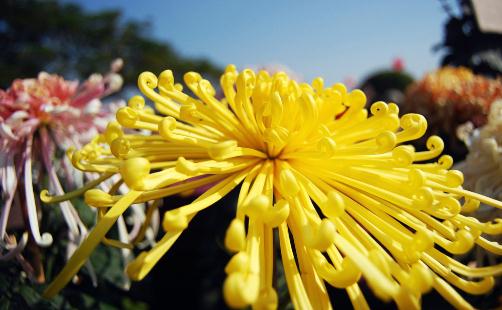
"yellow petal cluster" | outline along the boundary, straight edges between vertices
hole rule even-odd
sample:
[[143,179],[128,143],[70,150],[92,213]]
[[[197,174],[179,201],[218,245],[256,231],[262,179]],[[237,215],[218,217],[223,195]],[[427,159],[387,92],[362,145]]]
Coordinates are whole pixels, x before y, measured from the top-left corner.
[[[239,72],[230,64],[221,78],[222,99],[217,99],[215,87],[196,72],[185,73],[184,82],[194,97],[182,91],[183,87],[175,82],[171,70],[164,71],[158,77],[149,72],[141,73],[138,83],[141,93],[153,102],[154,109],[140,96],[132,97],[127,107],[121,108],[104,133],[80,150],[69,152],[73,165],[80,170],[100,173],[103,177],[79,190],[74,194],[85,193],[86,203],[100,209],[100,217],[95,227],[45,293],[49,297],[59,292],[80,268],[118,218],[131,204],[155,200],[202,187],[210,188],[191,203],[164,213],[162,222],[165,233],[153,248],[140,254],[127,268],[127,274],[134,280],[141,280],[171,247],[197,214],[237,188],[239,193],[234,219],[229,224],[224,243],[233,255],[226,268],[227,277],[223,285],[224,300],[232,307],[277,308],[278,298],[273,279],[277,249],[279,249],[291,299],[296,309],[329,309],[331,305],[326,289],[327,285],[346,290],[355,309],[367,309],[368,305],[358,283],[362,277],[377,296],[386,301],[394,300],[401,309],[420,308],[421,295],[434,288],[456,308],[471,308],[456,289],[473,294],[484,294],[494,286],[494,277],[502,273],[502,265],[472,268],[453,259],[451,255],[465,253],[477,245],[500,256],[502,245],[485,239],[482,234],[502,234],[502,221],[482,222],[463,214],[477,208],[481,202],[502,209],[502,202],[462,189],[463,174],[451,169],[452,159],[447,155],[440,156],[444,143],[436,135],[428,139],[427,150],[416,150],[405,142],[419,138],[425,133],[427,122],[422,115],[409,114],[399,117],[397,104],[375,101],[367,111],[365,94],[359,90],[348,92],[342,83],[326,87],[319,77],[310,84],[296,82],[283,73],[254,72],[249,69]],[[114,188],[125,182],[130,191],[124,195],[92,189],[98,183],[114,174],[122,177]],[[70,198],[72,193],[60,198],[42,192],[44,202]],[[135,243],[117,244],[112,245],[133,247]]]

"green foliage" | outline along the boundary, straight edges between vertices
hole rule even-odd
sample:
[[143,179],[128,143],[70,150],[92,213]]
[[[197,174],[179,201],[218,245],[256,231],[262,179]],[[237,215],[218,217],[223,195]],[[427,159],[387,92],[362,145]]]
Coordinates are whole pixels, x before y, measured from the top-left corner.
[[373,74],[368,77],[363,83],[363,85],[369,85],[373,86],[378,93],[382,93],[390,89],[395,89],[401,91],[405,91],[406,89],[414,80],[410,75],[404,72],[398,71],[394,71],[391,70],[387,71],[380,71]]
[[[91,257],[91,261],[98,276],[98,286],[94,288],[85,268],[80,272],[78,285],[71,284],[60,294],[50,301],[41,297],[47,283],[42,285],[34,283],[22,275],[21,268],[13,262],[0,263],[0,310],[9,309],[136,309],[148,309],[148,305],[143,301],[133,294],[117,287],[123,280],[123,265],[119,250],[100,245]],[[64,257],[66,242],[58,242],[44,252],[44,265],[48,279],[51,280],[64,264]]]
[[84,78],[95,72],[105,72],[113,59],[120,57],[126,62],[122,73],[126,85],[135,84],[139,74],[146,70],[158,73],[166,69],[172,69],[179,74],[192,70],[204,73],[215,79],[221,71],[206,59],[188,59],[178,54],[168,43],[158,41],[150,36],[150,25],[146,22],[125,20],[119,10],[110,10],[91,13],[85,11],[76,4],[60,3],[56,0],[43,1],[29,0],[7,0],[2,2],[0,13],[0,70],[0,87],[7,87],[14,78],[35,77],[39,71],[45,70],[71,77]]
[[61,295],[52,300],[46,300],[42,298],[42,287],[34,284],[24,276],[19,276],[22,274],[20,267],[10,262],[5,263],[0,263],[0,310],[15,309],[28,309],[32,308],[45,309],[59,309],[62,302]]
[[[376,100],[380,100],[399,103],[402,101],[402,95],[406,89],[414,80],[412,76],[407,73],[402,71],[386,70],[378,71],[370,75],[363,81],[359,87],[368,95],[368,103],[371,103]],[[397,92],[400,96],[395,96]]]

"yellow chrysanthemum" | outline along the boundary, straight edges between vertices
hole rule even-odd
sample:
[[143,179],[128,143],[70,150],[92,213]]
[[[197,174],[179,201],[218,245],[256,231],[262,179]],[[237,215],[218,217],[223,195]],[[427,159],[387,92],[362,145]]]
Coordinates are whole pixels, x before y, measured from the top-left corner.
[[[163,224],[166,233],[151,250],[143,252],[126,269],[133,280],[141,280],[171,247],[197,213],[213,204],[240,185],[235,219],[229,225],[225,240],[226,247],[235,254],[226,267],[227,278],[223,286],[225,301],[233,307],[277,308],[278,299],[273,284],[274,248],[279,246],[292,303],[298,309],[331,308],[325,285],[346,289],[355,309],[367,309],[368,305],[357,283],[362,275],[377,296],[385,300],[394,300],[401,309],[419,308],[422,294],[433,288],[457,308],[471,307],[452,286],[472,294],[484,294],[494,286],[493,277],[502,273],[502,265],[479,268],[465,266],[447,255],[465,253],[475,245],[501,255],[502,245],[485,240],[480,234],[501,234],[502,220],[484,223],[463,214],[476,208],[480,202],[502,209],[501,202],[462,189],[462,172],[451,170],[452,158],[444,154],[437,162],[429,161],[442,153],[443,143],[439,137],[429,137],[427,151],[415,151],[413,147],[402,143],[422,137],[427,127],[425,118],[417,114],[408,114],[399,118],[397,105],[377,102],[370,107],[371,117],[365,107],[366,97],[359,89],[348,93],[342,83],[325,88],[322,78],[315,79],[311,85],[297,83],[281,72],[271,77],[264,70],[256,74],[249,69],[239,73],[230,65],[220,80],[225,99],[216,100],[214,87],[195,72],[184,75],[186,85],[197,98],[186,95],[169,70],[161,73],[159,77],[147,72],[140,75],[138,84],[142,93],[154,102],[156,113],[137,95],[117,113],[117,122],[110,123],[106,132],[79,151],[69,153],[77,169],[102,173],[102,178],[73,193],[60,197],[52,197],[42,192],[43,201],[56,201],[83,193],[88,204],[101,209],[101,216],[92,232],[44,294],[51,297],[62,289],[83,264],[117,219],[131,204],[159,199],[189,190],[211,185],[209,189],[190,204],[164,213]],[[118,174],[131,191],[123,196],[90,188],[113,174]],[[130,245],[106,239],[107,243],[122,246]],[[273,229],[278,229],[278,246],[273,236]],[[142,131],[123,131],[123,127]]]

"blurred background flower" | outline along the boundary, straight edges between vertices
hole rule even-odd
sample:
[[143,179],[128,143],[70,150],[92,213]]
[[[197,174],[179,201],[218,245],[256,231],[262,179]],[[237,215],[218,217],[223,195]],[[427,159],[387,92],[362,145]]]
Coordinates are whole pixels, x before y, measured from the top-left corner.
[[[91,137],[103,129],[100,125],[114,114],[101,107],[101,98],[119,90],[122,85],[122,77],[116,72],[122,67],[120,59],[112,64],[111,71],[104,76],[94,74],[82,84],[77,81],[68,81],[59,76],[41,72],[36,79],[16,79],[8,90],[0,90],[0,143],[2,150],[0,157],[0,178],[2,182],[2,199],[4,203],[0,219],[0,255],[1,260],[17,259],[28,276],[36,282],[45,282],[45,277],[37,246],[46,247],[53,243],[53,236],[49,232],[41,233],[39,223],[42,212],[37,205],[36,190],[47,178],[50,187],[60,194],[64,193],[59,176],[71,184],[80,183],[75,177],[64,158],[64,150],[71,146],[78,147],[89,141]],[[87,228],[70,202],[62,202],[60,206],[63,217],[68,227],[68,256],[87,234]],[[23,255],[23,250],[28,246],[32,255]],[[20,231],[18,237],[8,231]]]
[[464,143],[457,138],[456,131],[458,126],[468,121],[475,127],[479,127],[485,124],[491,104],[496,100],[502,98],[502,80],[489,78],[474,74],[470,69],[463,67],[444,67],[433,72],[426,74],[422,80],[418,81],[407,89],[405,103],[407,112],[415,112],[424,115],[428,120],[428,134],[437,134],[445,138],[446,151],[458,159],[465,156],[466,151]]
[[[491,105],[486,124],[479,128],[474,128],[473,124],[469,122],[459,127],[457,131],[458,136],[466,145],[469,151],[465,160],[457,164],[455,168],[461,170],[464,174],[464,188],[480,193],[498,200],[502,200],[502,100],[498,100]],[[502,218],[502,210],[490,208],[482,203],[478,210],[472,210],[472,215],[482,221]],[[484,263],[497,263],[500,259],[495,255],[491,255],[485,251],[477,249],[475,258],[479,266]],[[492,236],[491,239],[500,243],[502,238],[497,238]]]

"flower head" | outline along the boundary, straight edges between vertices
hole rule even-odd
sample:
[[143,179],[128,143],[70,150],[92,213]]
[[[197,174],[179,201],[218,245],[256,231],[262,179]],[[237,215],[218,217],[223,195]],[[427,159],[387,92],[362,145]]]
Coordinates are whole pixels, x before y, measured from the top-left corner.
[[502,198],[502,187],[497,180],[501,178],[502,168],[502,100],[498,100],[491,105],[486,124],[482,127],[475,129],[472,123],[467,123],[458,128],[457,133],[459,138],[463,140],[469,149],[469,153],[465,161],[456,166],[463,171],[465,178],[464,187],[477,191],[485,195],[501,200]]
[[[71,183],[72,179],[68,163],[55,157],[56,151],[65,149],[71,146],[80,147],[101,130],[97,121],[108,119],[112,113],[101,108],[101,103],[99,99],[116,91],[121,87],[121,77],[113,70],[105,76],[94,75],[82,84],[75,81],[68,81],[59,76],[41,72],[36,79],[16,79],[8,90],[0,90],[0,146],[2,150],[0,157],[0,174],[3,206],[0,221],[0,260],[16,258],[31,277],[40,282],[44,280],[43,272],[36,275],[29,261],[23,257],[22,251],[28,242],[29,232],[36,244],[43,247],[52,244],[53,240],[51,233],[40,233],[39,224],[39,213],[36,206],[33,184],[42,182],[47,178],[52,189],[60,194],[64,194],[58,175],[63,176]],[[69,229],[69,252],[78,245],[88,231],[70,202],[66,201],[61,204],[61,209]],[[18,224],[23,221],[16,218],[16,215],[27,215],[28,228]],[[16,240],[15,234],[7,233],[8,228],[14,230],[22,230],[21,240]],[[19,209],[10,216],[12,207]],[[34,178],[32,170],[38,171]]]
[[487,78],[473,73],[470,69],[462,67],[457,68],[453,67],[444,67],[434,72],[429,73],[422,79],[409,88],[406,101],[409,106],[411,111],[416,111],[428,117],[429,123],[435,130],[443,129],[446,132],[454,132],[457,126],[471,120],[476,127],[481,126],[486,123],[487,117],[491,104],[496,100],[502,97],[502,85],[501,81]]
[[[481,233],[501,234],[502,222],[483,223],[464,215],[482,202],[500,208],[502,202],[462,189],[462,172],[451,170],[452,160],[447,154],[432,162],[443,150],[443,140],[434,136],[429,138],[426,151],[418,151],[405,143],[423,136],[427,126],[425,117],[410,113],[399,118],[397,105],[377,101],[366,111],[366,96],[359,90],[348,92],[341,83],[326,88],[321,77],[308,84],[299,84],[283,73],[254,72],[248,69],[239,73],[230,64],[220,80],[225,97],[217,101],[214,87],[194,71],[184,75],[185,83],[196,98],[185,94],[168,69],[157,77],[148,71],[140,75],[138,83],[141,92],[154,103],[155,111],[139,95],[130,99],[128,106],[117,111],[116,122],[110,122],[106,131],[80,150],[69,153],[73,164],[80,170],[118,176],[131,190],[124,196],[93,189],[97,182],[87,184],[74,194],[85,192],[85,202],[101,210],[102,218],[44,294],[51,297],[62,289],[83,264],[117,219],[131,204],[155,200],[211,184],[210,188],[191,203],[164,213],[162,223],[165,233],[151,250],[142,252],[127,268],[128,275],[135,280],[144,278],[189,225],[194,216],[236,188],[239,192],[235,218],[229,224],[224,243],[233,254],[225,270],[228,276],[223,286],[224,297],[231,307],[277,307],[278,299],[273,284],[275,247],[279,247],[292,302],[297,309],[328,308],[330,303],[325,285],[346,289],[355,308],[368,308],[357,281],[363,276],[376,295],[385,300],[395,300],[400,308],[419,308],[422,294],[433,288],[456,307],[470,307],[453,286],[473,294],[482,294],[492,289],[494,276],[502,272],[502,266],[471,268],[454,260],[449,254],[466,253],[476,244],[500,255],[502,247],[485,239]],[[42,200],[49,201],[60,199],[42,192]],[[278,230],[278,242],[273,237],[273,230]],[[133,128],[140,132],[125,132]]]
[[[502,166],[502,100],[498,100],[491,105],[487,123],[482,127],[475,129],[472,123],[467,123],[459,127],[458,132],[459,138],[465,142],[469,150],[469,152],[465,160],[454,167],[461,170],[466,178],[463,186],[467,189],[476,191],[494,199],[502,200]],[[491,208],[486,205],[481,205],[479,209],[473,210],[473,214],[476,218],[484,221],[496,218],[499,220],[502,215],[502,210]],[[481,250],[477,252],[477,259],[481,264],[486,257],[493,262],[497,262],[497,255]],[[498,242],[502,241],[501,235],[490,237]]]

